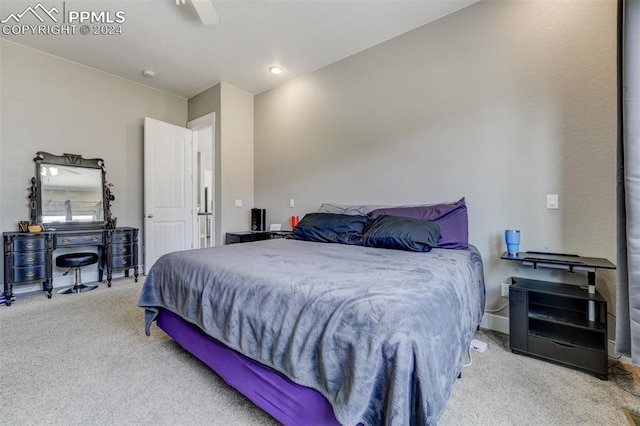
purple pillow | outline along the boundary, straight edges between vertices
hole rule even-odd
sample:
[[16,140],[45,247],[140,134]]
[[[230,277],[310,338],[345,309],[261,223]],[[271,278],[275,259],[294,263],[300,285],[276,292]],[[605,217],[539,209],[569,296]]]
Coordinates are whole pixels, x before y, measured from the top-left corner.
[[468,219],[465,197],[456,202],[408,207],[393,207],[377,209],[369,212],[369,216],[374,219],[382,215],[387,215],[407,217],[424,220],[432,221],[439,225],[441,237],[438,243],[438,248],[459,249],[468,249]]

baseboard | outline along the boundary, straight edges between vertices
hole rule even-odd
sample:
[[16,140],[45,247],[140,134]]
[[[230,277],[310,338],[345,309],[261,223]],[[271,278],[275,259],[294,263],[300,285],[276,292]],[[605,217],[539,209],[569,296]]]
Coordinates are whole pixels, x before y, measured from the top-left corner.
[[[613,359],[614,361],[618,361],[622,363],[628,364],[632,364],[632,360],[628,357],[623,355],[619,355],[615,353],[615,341],[609,339],[608,344],[608,352],[610,359]],[[620,358],[616,357],[620,356]]]
[[493,314],[485,313],[482,320],[480,327],[504,333],[509,335],[509,318]]

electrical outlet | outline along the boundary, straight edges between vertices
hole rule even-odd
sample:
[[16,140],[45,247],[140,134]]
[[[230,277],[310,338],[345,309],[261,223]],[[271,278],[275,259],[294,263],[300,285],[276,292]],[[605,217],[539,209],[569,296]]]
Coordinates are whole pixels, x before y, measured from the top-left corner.
[[509,296],[509,288],[510,284],[508,283],[501,283],[501,296],[504,297],[508,298]]

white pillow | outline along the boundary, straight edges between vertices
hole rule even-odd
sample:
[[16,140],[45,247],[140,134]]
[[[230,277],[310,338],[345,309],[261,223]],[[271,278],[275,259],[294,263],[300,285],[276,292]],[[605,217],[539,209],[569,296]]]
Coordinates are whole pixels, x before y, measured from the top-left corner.
[[389,207],[384,205],[351,205],[343,204],[327,203],[323,203],[320,207],[318,211],[320,213],[329,213],[351,215],[367,215],[367,213],[375,209]]

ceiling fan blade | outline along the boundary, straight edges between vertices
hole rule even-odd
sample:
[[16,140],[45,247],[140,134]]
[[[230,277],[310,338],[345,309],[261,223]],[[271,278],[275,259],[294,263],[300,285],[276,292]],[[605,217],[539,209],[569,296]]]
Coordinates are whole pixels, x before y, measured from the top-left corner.
[[213,5],[211,0],[191,0],[192,3],[197,13],[201,19],[204,25],[211,25],[219,23],[220,19]]

